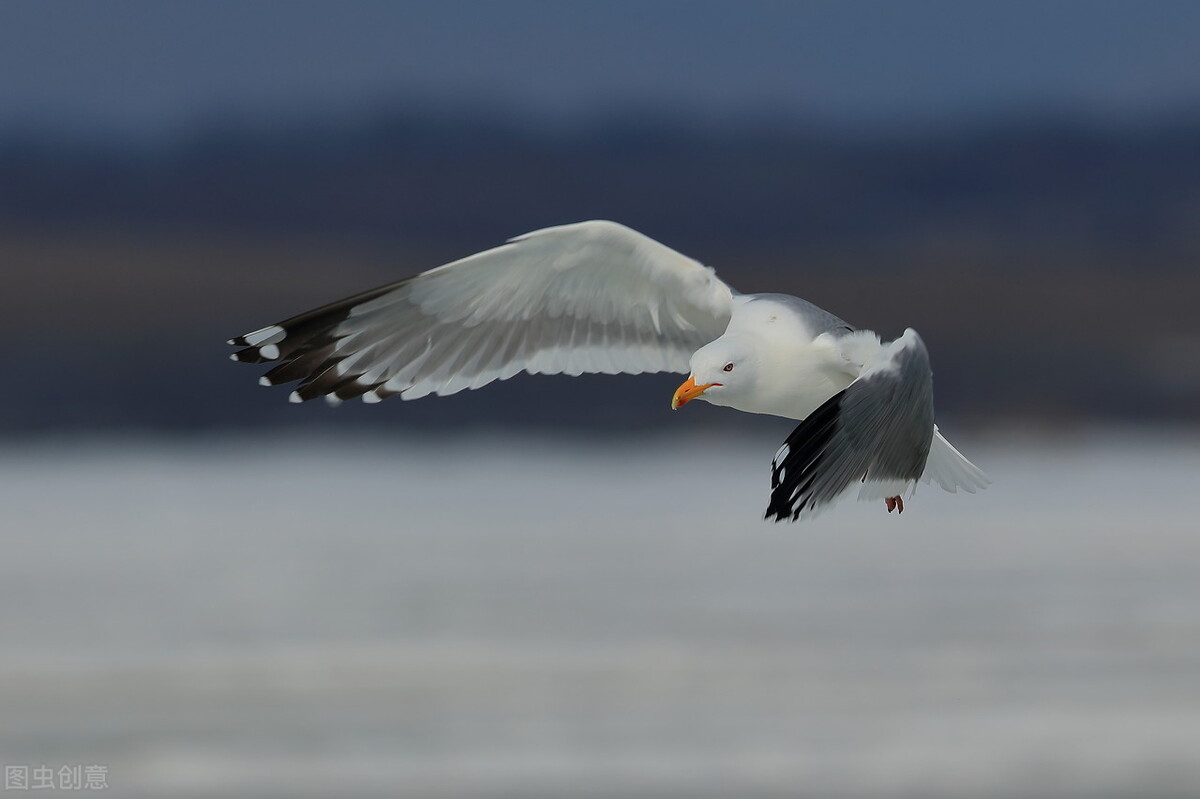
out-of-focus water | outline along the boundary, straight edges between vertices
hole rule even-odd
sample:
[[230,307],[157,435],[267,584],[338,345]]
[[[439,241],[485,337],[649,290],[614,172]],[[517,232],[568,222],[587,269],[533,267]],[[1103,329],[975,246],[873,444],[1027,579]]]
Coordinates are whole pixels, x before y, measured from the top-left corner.
[[104,764],[111,795],[138,797],[1065,797],[1200,796],[1200,525],[1196,523],[1200,438],[1101,436],[1066,442],[958,442],[997,482],[980,496],[952,496],[925,487],[898,518],[878,504],[847,504],[808,525],[763,524],[773,443],[699,436],[692,439],[616,442],[485,439],[289,440],[14,444],[0,450],[0,762],[19,765]]

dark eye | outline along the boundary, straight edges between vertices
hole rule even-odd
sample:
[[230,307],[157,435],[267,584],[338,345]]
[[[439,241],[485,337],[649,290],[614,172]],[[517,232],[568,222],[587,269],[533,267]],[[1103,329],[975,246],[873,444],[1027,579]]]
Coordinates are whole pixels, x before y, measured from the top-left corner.
[[731,372],[734,368],[734,364],[731,362],[732,363],[728,363],[723,367],[723,371],[727,372]]

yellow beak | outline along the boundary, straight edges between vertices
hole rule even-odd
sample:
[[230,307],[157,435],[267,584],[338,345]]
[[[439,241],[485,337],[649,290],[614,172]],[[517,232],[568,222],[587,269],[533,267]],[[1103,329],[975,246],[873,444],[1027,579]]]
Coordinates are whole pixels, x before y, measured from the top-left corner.
[[690,376],[674,393],[671,404],[671,408],[675,410],[681,407],[690,401],[704,394],[706,390],[713,386],[722,385],[718,383],[712,383],[700,385],[696,384],[693,376]]

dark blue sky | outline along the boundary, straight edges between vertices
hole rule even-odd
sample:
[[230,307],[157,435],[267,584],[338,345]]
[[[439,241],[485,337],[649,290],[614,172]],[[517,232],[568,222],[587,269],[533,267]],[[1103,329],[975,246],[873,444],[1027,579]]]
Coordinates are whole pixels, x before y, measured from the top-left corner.
[[1200,100],[1200,3],[1194,0],[990,2],[802,2],[611,0],[600,2],[312,2],[232,2],[7,0],[0,4],[0,129],[27,124],[89,126],[118,133],[172,130],[229,113],[269,118],[277,114],[360,111],[382,104],[420,103],[501,108],[534,120],[569,121],[622,108],[650,108],[661,114],[724,120],[748,112],[845,123],[904,124],[1032,111],[1128,117],[1174,111]]

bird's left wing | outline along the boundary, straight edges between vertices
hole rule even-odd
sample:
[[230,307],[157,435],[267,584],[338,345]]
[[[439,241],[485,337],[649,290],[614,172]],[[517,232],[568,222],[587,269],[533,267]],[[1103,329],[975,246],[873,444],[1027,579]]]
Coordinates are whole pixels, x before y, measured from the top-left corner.
[[[910,491],[924,470],[934,432],[931,366],[927,351],[918,334],[911,328],[888,345],[874,345],[877,350],[854,382],[825,402],[794,429],[772,463],[772,491],[766,518],[795,520],[806,510],[810,515],[839,498],[850,486],[861,484],[861,499],[890,497]],[[852,334],[860,338],[870,334]]]
[[324,395],[332,401],[359,396],[372,402],[399,394],[404,400],[471,389],[524,372],[546,374],[687,372],[691,352],[723,334],[731,312],[732,290],[709,268],[637,232],[613,222],[591,221],[544,229],[520,236],[498,247],[297,316],[230,340],[241,349],[231,357],[243,362],[276,364],[260,381],[269,385],[301,380],[291,398],[298,402]]

